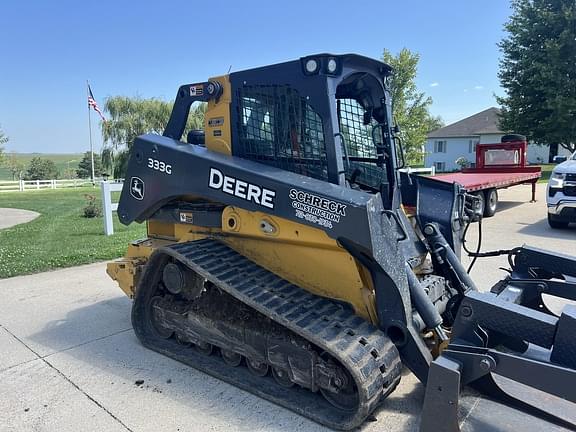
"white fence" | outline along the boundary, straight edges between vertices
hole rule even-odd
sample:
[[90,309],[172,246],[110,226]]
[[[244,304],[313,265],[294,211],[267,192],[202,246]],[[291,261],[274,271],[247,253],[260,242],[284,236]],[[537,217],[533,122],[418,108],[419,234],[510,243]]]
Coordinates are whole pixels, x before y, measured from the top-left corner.
[[114,234],[113,219],[112,213],[117,211],[118,203],[113,203],[111,193],[117,191],[121,191],[123,186],[123,182],[111,182],[103,181],[100,183],[101,187],[101,192],[103,212],[104,226],[104,231],[107,236]]
[[56,189],[87,186],[93,185],[90,179],[62,179],[60,180],[28,180],[6,181],[0,180],[0,192],[17,192],[46,189]]

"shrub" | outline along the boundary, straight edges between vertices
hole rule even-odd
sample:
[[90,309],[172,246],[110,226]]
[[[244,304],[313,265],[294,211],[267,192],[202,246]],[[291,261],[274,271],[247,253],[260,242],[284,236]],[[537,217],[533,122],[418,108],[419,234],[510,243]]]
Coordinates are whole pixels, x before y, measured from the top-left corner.
[[460,157],[455,160],[455,162],[458,166],[459,164],[460,169],[466,168],[470,166],[470,162],[464,157]]
[[100,208],[96,203],[96,196],[89,194],[84,194],[87,203],[83,209],[83,217],[87,218],[91,218],[98,217],[102,216],[102,212]]

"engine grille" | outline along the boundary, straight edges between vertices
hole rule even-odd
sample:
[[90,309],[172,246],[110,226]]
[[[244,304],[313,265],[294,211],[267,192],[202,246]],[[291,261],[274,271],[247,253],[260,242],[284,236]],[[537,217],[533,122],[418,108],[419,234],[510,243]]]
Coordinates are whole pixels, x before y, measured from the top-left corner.
[[563,193],[567,196],[576,196],[576,186],[564,186],[563,191]]

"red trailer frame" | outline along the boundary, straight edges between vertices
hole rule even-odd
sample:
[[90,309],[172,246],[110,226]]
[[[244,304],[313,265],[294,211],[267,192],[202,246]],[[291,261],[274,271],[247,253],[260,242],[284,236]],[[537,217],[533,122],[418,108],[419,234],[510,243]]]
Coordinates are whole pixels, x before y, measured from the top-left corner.
[[460,172],[437,175],[433,178],[446,182],[452,183],[456,182],[463,186],[467,192],[476,192],[506,188],[520,184],[532,184],[531,202],[535,202],[536,184],[541,175],[541,168],[537,166],[527,166],[527,141],[513,141],[495,144],[477,144],[476,149],[476,166],[472,168],[465,168]]

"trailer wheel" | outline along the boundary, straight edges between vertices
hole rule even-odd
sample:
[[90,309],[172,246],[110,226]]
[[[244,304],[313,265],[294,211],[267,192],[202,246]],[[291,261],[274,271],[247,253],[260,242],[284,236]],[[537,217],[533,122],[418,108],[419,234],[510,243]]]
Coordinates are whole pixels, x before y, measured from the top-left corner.
[[497,209],[498,201],[498,194],[496,189],[490,189],[484,192],[485,198],[484,217],[492,217],[495,213]]
[[478,199],[478,201],[476,205],[476,213],[480,215],[484,215],[485,213],[485,197],[483,191],[479,191],[474,193],[474,194]]

